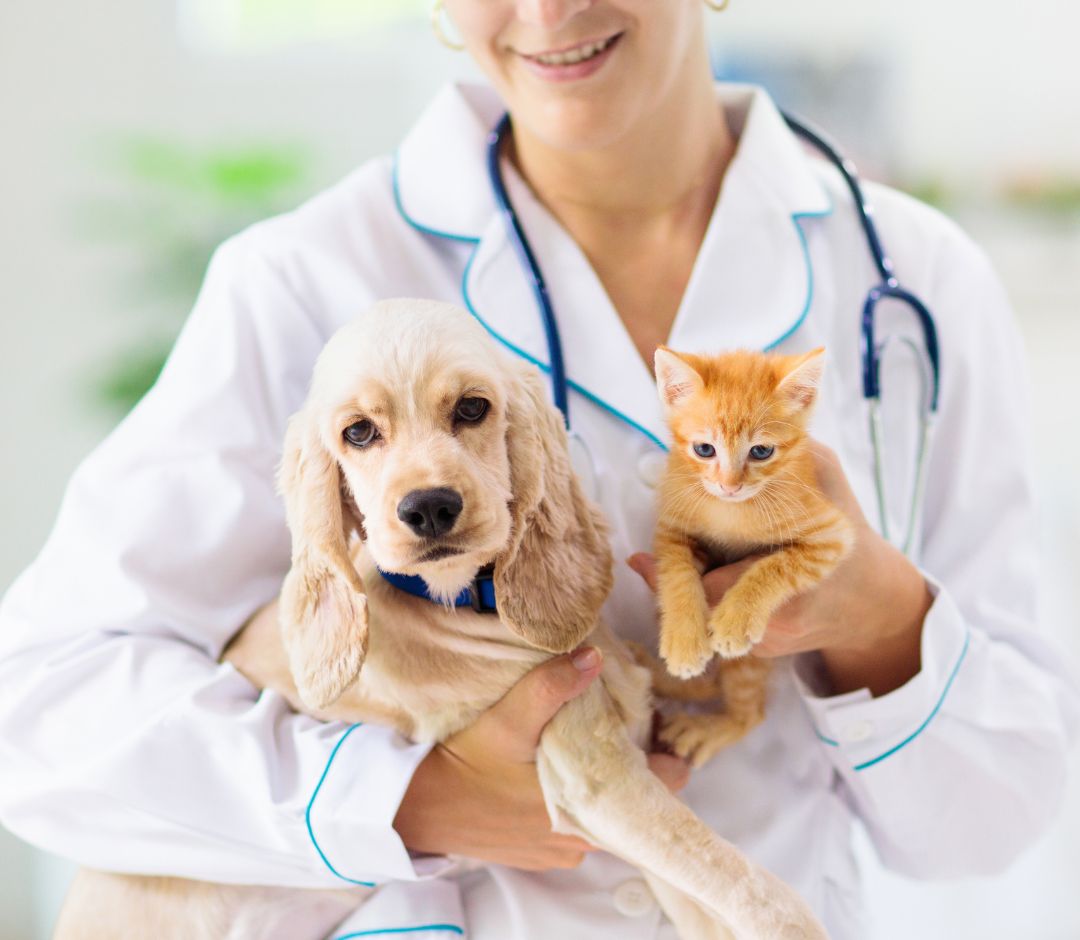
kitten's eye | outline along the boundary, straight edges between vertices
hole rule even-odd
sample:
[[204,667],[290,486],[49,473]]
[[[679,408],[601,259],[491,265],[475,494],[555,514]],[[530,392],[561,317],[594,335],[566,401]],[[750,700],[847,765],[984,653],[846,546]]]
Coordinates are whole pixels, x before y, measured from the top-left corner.
[[467,397],[460,400],[455,411],[455,418],[472,423],[478,422],[484,418],[491,404],[485,399],[477,397]]
[[693,448],[696,455],[704,459],[708,459],[716,455],[716,451],[713,445],[706,443],[694,443]]
[[774,446],[756,445],[750,449],[749,454],[752,459],[762,461],[767,459],[772,456],[775,450]]
[[351,425],[344,430],[343,437],[348,443],[358,448],[364,448],[371,444],[378,436],[378,430],[371,421],[364,419]]

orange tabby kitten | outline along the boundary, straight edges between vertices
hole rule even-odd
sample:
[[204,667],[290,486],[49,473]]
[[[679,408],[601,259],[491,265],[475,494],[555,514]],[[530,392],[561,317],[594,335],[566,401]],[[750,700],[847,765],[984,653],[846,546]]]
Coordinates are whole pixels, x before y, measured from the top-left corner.
[[[660,346],[655,357],[657,385],[674,441],[659,489],[659,517],[653,549],[658,563],[658,602],[660,610],[660,652],[672,676],[687,678],[701,675],[716,652],[730,661],[716,664],[714,674],[694,681],[688,697],[703,698],[707,688],[725,698],[723,715],[678,715],[668,723],[661,735],[679,754],[700,764],[763,720],[768,663],[745,655],[763,636],[772,614],[790,598],[824,580],[850,551],[855,535],[850,521],[819,491],[807,442],[807,426],[823,371],[824,349],[793,357],[740,351],[709,357],[681,354]],[[747,569],[710,614],[701,580],[705,568],[768,552]],[[656,690],[680,697],[671,679]]]

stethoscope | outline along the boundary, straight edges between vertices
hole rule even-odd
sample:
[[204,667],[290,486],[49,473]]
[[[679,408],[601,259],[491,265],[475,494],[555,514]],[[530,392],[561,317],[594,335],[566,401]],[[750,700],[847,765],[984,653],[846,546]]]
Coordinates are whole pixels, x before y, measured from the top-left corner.
[[[817,133],[788,115],[782,114],[789,128],[820,151],[840,173],[851,193],[881,282],[870,290],[863,306],[861,321],[861,344],[863,396],[869,407],[869,430],[873,452],[874,476],[881,535],[890,540],[884,469],[880,371],[882,361],[893,336],[878,342],[874,331],[877,303],[887,298],[905,304],[915,313],[923,334],[923,350],[909,337],[896,338],[913,352],[920,365],[921,393],[915,472],[911,491],[906,526],[899,547],[910,555],[925,494],[925,476],[930,438],[938,407],[940,384],[940,361],[936,327],[931,313],[918,297],[901,287],[873,220],[873,211],[862,190],[854,164]],[[572,461],[587,490],[597,491],[596,466],[583,439],[571,427],[569,407],[569,387],[554,310],[542,272],[507,193],[499,161],[501,146],[512,128],[508,113],[501,119],[489,137],[487,159],[490,183],[497,204],[504,217],[508,236],[529,279],[543,322],[549,353],[551,382],[554,402],[564,416],[569,435]]]

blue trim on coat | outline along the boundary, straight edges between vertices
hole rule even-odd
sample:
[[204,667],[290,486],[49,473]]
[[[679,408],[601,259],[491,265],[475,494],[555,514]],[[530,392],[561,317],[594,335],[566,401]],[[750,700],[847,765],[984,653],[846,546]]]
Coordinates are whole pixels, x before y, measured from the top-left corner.
[[763,347],[764,352],[771,351],[793,335],[801,326],[808,315],[812,305],[815,285],[813,267],[805,234],[800,224],[801,220],[810,218],[815,219],[827,218],[833,214],[834,208],[830,201],[829,209],[814,213],[795,213],[790,216],[799,237],[807,273],[807,294],[802,311],[792,326],[777,339]]
[[[467,263],[463,273],[461,289],[463,299],[468,310],[487,331],[494,338],[515,354],[535,365],[546,374],[550,375],[551,367],[514,344],[498,333],[483,319],[474,307],[467,288],[468,279],[476,253],[475,249]],[[567,378],[567,386],[623,422],[641,433],[665,452],[669,449],[664,442],[647,429],[571,379]]]
[[476,245],[481,240],[477,237],[462,235],[434,230],[422,225],[411,218],[405,210],[401,197],[398,173],[398,153],[395,152],[392,164],[391,178],[393,198],[397,209],[402,218],[411,226],[422,233],[433,236]]
[[347,934],[334,938],[334,940],[351,940],[355,938],[380,935],[399,934],[437,931],[448,932],[458,935],[464,936],[464,929],[456,925],[446,924],[435,924],[422,926],[365,930]]
[[352,884],[368,887],[375,887],[375,883],[355,880],[340,874],[332,865],[316,840],[311,823],[311,811],[316,798],[327,776],[331,766],[338,752],[345,741],[363,723],[357,723],[348,728],[339,740],[333,749],[321,776],[308,803],[305,814],[305,821],[309,837],[319,856],[330,871],[337,877]]
[[930,723],[940,709],[966,656],[971,635],[970,630],[966,633],[963,647],[955,665],[946,683],[942,693],[933,710],[923,723],[910,735],[899,743],[879,756],[854,766],[854,770],[861,771],[877,764],[903,748],[921,734]]
[[[891,748],[876,757],[854,766],[854,771],[861,771],[877,764],[900,750],[912,742],[925,730],[941,708],[957,674],[966,656],[970,640],[970,629],[965,636],[965,640],[961,651],[941,694],[930,714],[913,733]],[[839,742],[827,737],[814,727],[815,736],[825,744],[834,747],[841,747]]]

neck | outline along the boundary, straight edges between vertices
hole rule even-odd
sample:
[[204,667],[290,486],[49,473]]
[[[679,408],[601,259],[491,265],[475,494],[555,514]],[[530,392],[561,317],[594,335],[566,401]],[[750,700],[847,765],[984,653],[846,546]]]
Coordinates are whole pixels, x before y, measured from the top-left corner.
[[510,157],[538,197],[578,240],[597,226],[672,222],[682,227],[688,220],[699,224],[691,226],[702,236],[717,198],[724,173],[736,146],[718,101],[707,68],[699,71],[697,80],[674,87],[665,104],[636,123],[633,129],[608,145],[596,149],[573,151],[553,148],[524,128],[515,127]]

